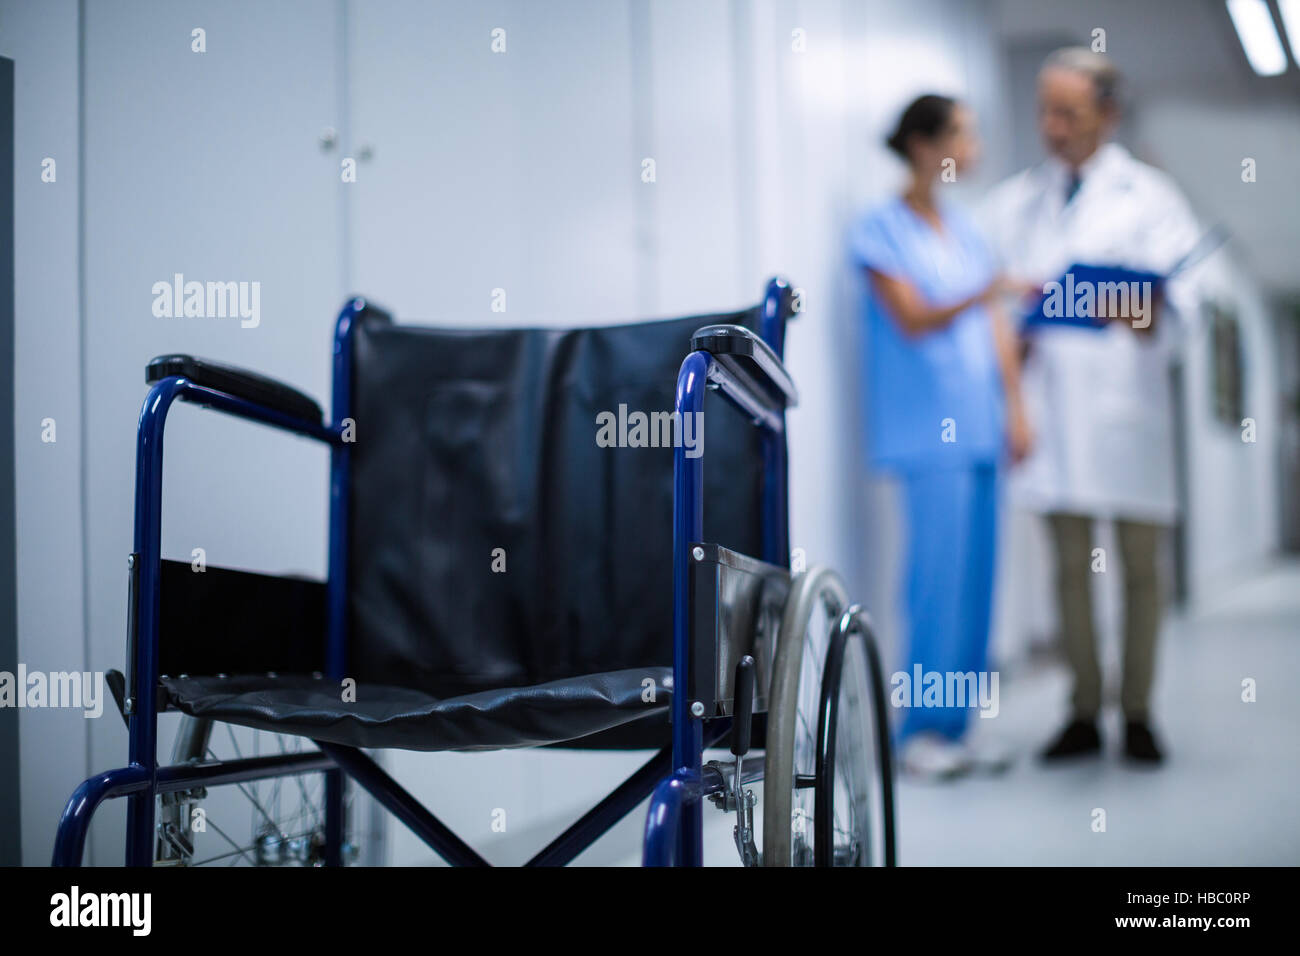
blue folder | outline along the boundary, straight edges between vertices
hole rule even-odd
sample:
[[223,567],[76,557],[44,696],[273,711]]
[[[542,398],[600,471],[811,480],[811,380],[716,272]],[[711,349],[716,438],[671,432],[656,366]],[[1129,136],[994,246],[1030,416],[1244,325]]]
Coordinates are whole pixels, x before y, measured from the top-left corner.
[[[1038,326],[1065,326],[1077,328],[1100,329],[1108,323],[1096,317],[1096,291],[1102,283],[1139,283],[1129,286],[1130,296],[1135,288],[1140,295],[1147,289],[1142,283],[1150,283],[1149,292],[1152,302],[1162,294],[1167,281],[1217,250],[1230,237],[1222,226],[1215,225],[1208,230],[1165,275],[1115,266],[1100,266],[1075,263],[1058,281],[1055,301],[1045,285],[1044,293],[1036,298],[1032,308],[1024,315],[1022,326],[1026,331]],[[1079,314],[1078,294],[1084,283],[1091,283],[1093,294],[1092,308],[1084,310],[1089,314]],[[1049,306],[1054,314],[1046,314]]]
[[[1053,325],[1094,329],[1104,328],[1108,321],[1096,316],[1097,290],[1105,284],[1122,283],[1128,287],[1128,296],[1147,294],[1151,297],[1145,308],[1151,308],[1156,298],[1162,294],[1167,277],[1160,274],[1114,266],[1096,266],[1075,263],[1056,282],[1056,288],[1050,291],[1047,286],[1024,317],[1023,325],[1027,330],[1036,326]],[[1091,302],[1079,299],[1085,288],[1092,288]]]

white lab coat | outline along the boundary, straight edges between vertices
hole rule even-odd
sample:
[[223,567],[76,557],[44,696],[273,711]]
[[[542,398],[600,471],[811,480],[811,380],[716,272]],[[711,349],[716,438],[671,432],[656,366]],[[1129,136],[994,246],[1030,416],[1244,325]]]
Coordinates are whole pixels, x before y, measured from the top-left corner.
[[[1197,301],[1189,282],[1169,282],[1154,334],[1141,337],[1124,322],[1114,322],[1101,331],[1051,326],[1037,329],[1022,378],[1026,405],[1035,435],[1035,446],[1012,480],[1013,496],[1031,510],[1170,523],[1177,513],[1169,365],[1180,337],[1179,324],[1194,317]],[[1196,242],[1201,232],[1187,202],[1169,176],[1139,161],[1117,144],[1102,146],[1081,169],[1081,185],[1070,204],[1064,203],[1069,177],[1066,165],[1051,159],[1009,179],[992,191],[985,209],[985,224],[1006,273],[1038,284],[1058,280],[1073,263],[1120,266],[1165,274]]]

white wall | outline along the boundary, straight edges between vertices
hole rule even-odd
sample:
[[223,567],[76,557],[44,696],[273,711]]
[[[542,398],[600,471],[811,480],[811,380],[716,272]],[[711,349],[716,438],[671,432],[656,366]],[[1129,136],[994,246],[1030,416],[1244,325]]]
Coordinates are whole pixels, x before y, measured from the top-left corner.
[[[78,185],[79,180],[77,3],[66,0],[40,4],[0,1],[0,54],[15,60],[15,446],[18,572],[18,659],[32,671],[65,671],[84,667],[83,452],[80,319]],[[25,863],[47,863],[52,848],[55,822],[72,788],[87,773],[89,721],[74,710],[29,709],[0,713],[0,719],[20,721],[22,855]],[[56,182],[41,182],[42,161],[54,158]],[[54,418],[56,442],[42,442],[42,420]]]
[[[1281,530],[1278,456],[1280,429],[1277,339],[1270,295],[1300,288],[1294,255],[1300,232],[1300,192],[1294,186],[1295,156],[1300,153],[1300,111],[1266,103],[1228,104],[1192,101],[1170,96],[1145,103],[1136,121],[1136,138],[1142,149],[1181,183],[1206,223],[1223,223],[1235,240],[1208,265],[1200,279],[1206,296],[1233,308],[1240,322],[1243,358],[1244,415],[1255,420],[1257,441],[1245,444],[1240,427],[1227,427],[1213,419],[1209,328],[1204,326],[1189,340],[1184,359],[1188,385],[1189,583],[1193,600],[1206,602],[1259,566],[1279,548]],[[1242,158],[1256,159],[1258,179],[1250,183],[1242,181]]]

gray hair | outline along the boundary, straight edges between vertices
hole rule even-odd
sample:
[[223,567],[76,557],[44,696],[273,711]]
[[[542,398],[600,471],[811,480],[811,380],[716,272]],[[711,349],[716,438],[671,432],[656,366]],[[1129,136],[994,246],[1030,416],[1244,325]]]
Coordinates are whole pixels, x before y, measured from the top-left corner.
[[1085,75],[1091,79],[1095,90],[1097,105],[1103,109],[1117,106],[1121,75],[1108,56],[1082,46],[1058,48],[1046,58],[1041,70],[1059,69]]

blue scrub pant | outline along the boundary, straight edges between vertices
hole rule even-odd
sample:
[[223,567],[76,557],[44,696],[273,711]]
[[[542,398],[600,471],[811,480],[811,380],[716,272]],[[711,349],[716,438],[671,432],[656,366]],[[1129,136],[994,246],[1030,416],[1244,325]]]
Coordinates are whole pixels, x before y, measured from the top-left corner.
[[[987,667],[995,567],[998,506],[998,470],[995,462],[962,466],[912,470],[902,475],[908,520],[907,560],[904,577],[904,601],[910,629],[905,664],[910,681],[918,663],[923,672],[936,671],[943,675],[946,687],[948,672],[981,674]],[[962,737],[973,708],[969,700],[966,707],[909,707],[898,734],[900,740],[922,731],[936,732],[954,741]]]

